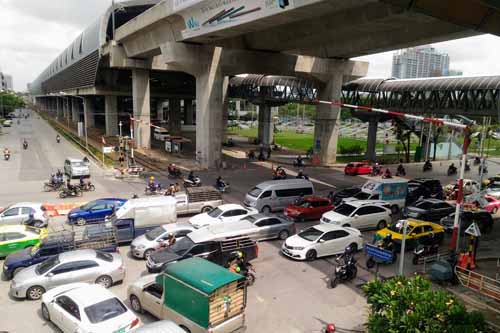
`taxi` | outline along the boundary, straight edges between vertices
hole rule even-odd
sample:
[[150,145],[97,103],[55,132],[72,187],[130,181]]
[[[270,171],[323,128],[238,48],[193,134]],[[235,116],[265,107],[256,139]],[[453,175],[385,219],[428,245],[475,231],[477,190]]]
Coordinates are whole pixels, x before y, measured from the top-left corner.
[[9,254],[26,248],[32,246],[37,245],[43,237],[47,236],[47,228],[40,229],[19,225],[14,225],[12,226],[6,226],[0,227],[0,258],[5,257]]
[[[425,245],[438,244],[442,242],[444,238],[445,231],[444,227],[438,224],[414,219],[407,219],[408,226],[407,227],[405,248],[409,250],[414,248],[418,245],[421,244]],[[378,231],[375,236],[375,241],[381,240],[389,234],[391,234],[396,249],[399,249],[403,238],[403,220],[397,221],[399,222],[394,223],[388,227]]]

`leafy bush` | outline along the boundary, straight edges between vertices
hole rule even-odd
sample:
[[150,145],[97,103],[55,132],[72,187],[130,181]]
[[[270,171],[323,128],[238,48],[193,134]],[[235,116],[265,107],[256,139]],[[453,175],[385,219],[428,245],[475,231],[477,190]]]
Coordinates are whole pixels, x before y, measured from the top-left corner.
[[398,277],[384,281],[375,281],[367,283],[363,288],[367,301],[370,306],[370,312],[367,325],[369,332],[376,333],[439,333],[443,332],[462,333],[485,332],[485,323],[483,315],[476,311],[468,312],[463,304],[448,292],[433,290],[430,281],[418,276],[412,279],[408,279],[404,277]]
[[345,146],[340,144],[339,151],[341,154],[350,155],[357,155],[362,153],[364,149],[365,148],[358,144],[352,144],[354,145],[349,145]]

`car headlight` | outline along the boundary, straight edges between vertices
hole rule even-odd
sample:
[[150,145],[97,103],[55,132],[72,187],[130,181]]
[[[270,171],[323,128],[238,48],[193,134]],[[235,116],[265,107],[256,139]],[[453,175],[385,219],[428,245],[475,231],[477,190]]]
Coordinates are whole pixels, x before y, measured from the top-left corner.
[[304,247],[294,247],[295,250],[300,250],[298,251],[303,250],[304,250]]

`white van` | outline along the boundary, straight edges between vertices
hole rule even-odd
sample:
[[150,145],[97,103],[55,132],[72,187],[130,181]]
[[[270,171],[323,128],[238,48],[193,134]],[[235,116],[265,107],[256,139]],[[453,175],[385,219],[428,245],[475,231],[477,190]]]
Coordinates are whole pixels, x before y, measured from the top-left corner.
[[70,178],[78,178],[82,176],[86,178],[90,178],[90,172],[89,163],[82,160],[83,159],[67,158],[64,163],[64,173]]
[[267,181],[259,184],[247,193],[243,204],[248,207],[254,208],[263,213],[269,213],[275,211],[281,211],[291,204],[297,199],[303,196],[314,194],[314,189],[313,185],[309,180],[301,179],[288,179],[284,180],[279,180]]

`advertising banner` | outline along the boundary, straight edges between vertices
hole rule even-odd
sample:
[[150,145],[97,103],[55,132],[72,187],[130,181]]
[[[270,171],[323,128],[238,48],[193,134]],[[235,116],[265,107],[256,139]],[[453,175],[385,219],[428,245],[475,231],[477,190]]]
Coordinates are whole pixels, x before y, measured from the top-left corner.
[[254,21],[255,20],[277,14],[295,8],[295,0],[256,0],[252,1],[246,0],[209,0],[205,1],[185,0],[174,0],[178,9],[185,8],[187,9],[179,13],[184,18],[187,29],[182,32],[183,38],[190,38],[202,35],[222,29]]

